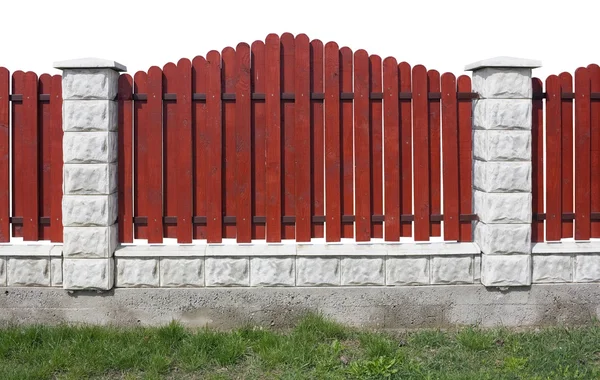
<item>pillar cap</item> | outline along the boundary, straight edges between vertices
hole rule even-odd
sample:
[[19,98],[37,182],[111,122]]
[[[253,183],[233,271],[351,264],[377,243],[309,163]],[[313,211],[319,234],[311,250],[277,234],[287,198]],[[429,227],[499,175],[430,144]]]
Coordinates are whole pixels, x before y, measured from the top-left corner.
[[538,68],[542,66],[542,61],[536,60],[504,56],[497,57],[491,58],[472,63],[465,66],[465,71],[473,71],[481,69],[490,67],[501,68]]
[[127,67],[115,61],[97,58],[89,57],[91,58],[83,58],[54,62],[53,66],[54,68],[63,70],[66,69],[96,69],[107,68],[112,69],[116,71],[127,71]]

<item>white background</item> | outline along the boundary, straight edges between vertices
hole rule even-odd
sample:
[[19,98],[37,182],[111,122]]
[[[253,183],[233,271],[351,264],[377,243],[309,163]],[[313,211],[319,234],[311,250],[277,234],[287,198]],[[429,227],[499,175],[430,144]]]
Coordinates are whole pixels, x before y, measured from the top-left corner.
[[0,65],[12,70],[59,73],[52,68],[52,62],[83,57],[98,57],[117,61],[127,66],[130,73],[184,58],[191,58],[243,42],[250,43],[258,39],[263,40],[268,33],[306,33],[310,38],[336,42],[353,50],[364,49],[383,58],[391,56],[414,65],[423,64],[432,69],[462,74],[465,64],[501,55],[541,60],[544,66],[533,73],[541,78],[564,71],[574,72],[577,67],[600,62],[600,18],[597,4],[591,0],[550,1],[532,0],[345,0],[214,0],[210,1],[152,0],[57,0],[49,1],[5,0],[0,2]]

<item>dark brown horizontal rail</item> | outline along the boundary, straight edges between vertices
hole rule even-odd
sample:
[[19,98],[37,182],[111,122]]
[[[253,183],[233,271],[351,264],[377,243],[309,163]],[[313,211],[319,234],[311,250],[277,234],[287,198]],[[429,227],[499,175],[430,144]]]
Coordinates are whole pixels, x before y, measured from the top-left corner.
[[[571,221],[575,220],[575,213],[563,213],[561,216],[561,220],[564,221]],[[543,221],[547,219],[547,214],[545,213],[538,213],[532,215],[533,220],[538,221]],[[600,221],[600,212],[592,212],[590,215],[590,220],[595,221]]]
[[[22,226],[24,221],[23,222],[23,217],[11,217],[9,222],[16,226]],[[51,217],[40,217],[39,219],[39,223],[40,225],[49,226],[51,221]]]
[[[477,93],[467,92],[457,92],[457,100],[471,100],[479,97]],[[340,100],[354,100],[354,92],[340,92]],[[236,100],[236,93],[222,93],[221,96],[222,100],[227,101],[232,101]],[[206,101],[207,93],[194,93],[191,98],[195,101]],[[291,101],[295,100],[295,94],[283,92],[280,96],[282,101]],[[132,96],[133,101],[147,101],[147,94],[143,93],[137,93]],[[399,100],[412,100],[412,92],[400,92],[398,96]],[[381,92],[374,92],[369,95],[370,100],[383,100],[384,94]],[[264,93],[251,93],[251,100],[266,100],[266,94]],[[165,93],[162,100],[169,101],[177,100],[177,94],[173,93]],[[311,93],[311,100],[325,100],[325,93]],[[441,100],[441,92],[433,92],[428,94],[428,99],[435,100]],[[16,96],[15,101],[22,101],[22,95],[11,95],[11,99]],[[47,100],[49,100],[49,94]]]
[[[561,99],[564,100],[572,100],[575,98],[575,94],[572,92],[565,92],[561,93]],[[538,93],[540,92],[536,93],[533,93],[532,96],[533,99],[545,99],[547,98],[547,94],[546,92]],[[590,95],[590,99],[593,100],[600,100],[600,92],[591,92]]]
[[[22,102],[23,100],[23,95],[21,94],[11,94],[13,95],[9,95],[9,100],[13,102]],[[50,94],[39,94],[38,96],[38,100],[41,101],[45,102],[50,101]]]

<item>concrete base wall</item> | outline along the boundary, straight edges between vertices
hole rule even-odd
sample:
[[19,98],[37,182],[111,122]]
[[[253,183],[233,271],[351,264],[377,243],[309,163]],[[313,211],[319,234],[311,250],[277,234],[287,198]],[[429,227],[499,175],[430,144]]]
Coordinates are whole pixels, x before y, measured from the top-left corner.
[[543,284],[520,288],[512,288],[504,292],[479,285],[448,285],[409,287],[335,287],[309,288],[189,288],[185,289],[145,288],[116,289],[102,293],[86,291],[69,292],[55,288],[0,288],[0,324],[43,324],[74,323],[132,325],[162,325],[175,319],[190,327],[205,326],[224,329],[239,327],[248,324],[268,326],[278,328],[292,326],[306,311],[319,312],[337,321],[354,326],[391,329],[432,328],[446,328],[464,325],[523,327],[569,324],[585,324],[600,316],[600,284]]

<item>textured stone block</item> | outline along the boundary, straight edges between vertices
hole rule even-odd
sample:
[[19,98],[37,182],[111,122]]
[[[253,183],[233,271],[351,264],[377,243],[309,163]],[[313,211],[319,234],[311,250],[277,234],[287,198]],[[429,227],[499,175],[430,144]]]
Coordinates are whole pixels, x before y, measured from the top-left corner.
[[63,223],[64,227],[110,226],[115,223],[117,216],[117,208],[118,204],[117,193],[109,195],[64,195],[62,201]]
[[111,100],[87,100],[83,101],[77,100],[67,100],[63,102],[63,130],[66,132],[77,132],[81,131],[85,132],[104,131],[116,131],[118,123],[118,106],[116,102]]
[[117,132],[65,132],[63,139],[63,159],[65,164],[85,164],[106,163],[117,162],[118,152],[118,139]]
[[532,122],[532,101],[529,99],[482,99],[474,101],[473,116],[473,128],[483,130],[530,130]]
[[57,286],[62,287],[63,281],[62,279],[63,275],[62,270],[63,272],[62,263],[63,259],[61,258],[53,258],[50,260],[51,272],[51,286]]
[[108,290],[112,288],[114,283],[114,262],[112,258],[107,259],[64,259],[63,264],[63,288],[69,290],[80,290],[84,289],[95,290]]
[[205,278],[206,286],[249,286],[250,281],[249,276],[249,257],[207,257],[205,263]]
[[508,224],[531,223],[532,213],[532,197],[531,193],[489,193],[478,191],[474,191],[474,207],[475,213],[479,216],[479,220],[487,224]]
[[0,287],[5,287],[7,284],[6,263],[6,259],[2,258],[0,258]]
[[250,279],[251,286],[295,286],[295,257],[256,257],[251,259],[250,266],[251,270]]
[[473,257],[473,274],[474,282],[478,284],[481,280],[481,255],[477,255]]
[[430,282],[430,270],[429,259],[426,257],[388,257],[386,261],[386,285],[428,285]]
[[63,180],[64,194],[73,195],[104,195],[111,194],[117,191],[118,184],[117,180],[118,176],[118,163],[109,163],[107,164],[68,164],[64,165],[64,175]]
[[351,257],[341,259],[341,285],[385,285],[384,269],[385,269],[383,257]]
[[600,282],[600,254],[581,254],[575,256],[575,261],[574,282]]
[[571,282],[573,269],[572,266],[572,259],[571,255],[532,255],[532,283],[550,283]]
[[481,282],[486,286],[495,286],[499,287],[508,286],[527,286],[531,285],[531,255],[482,255]]
[[473,133],[473,157],[485,161],[530,161],[532,156],[531,132],[518,130],[501,131],[495,130],[475,130]]
[[467,256],[463,257],[459,256],[440,256],[431,258],[431,284],[470,284],[474,282],[473,269],[473,256]]
[[474,234],[475,240],[484,254],[504,255],[517,254],[527,254],[531,253],[531,224],[486,224],[478,221],[475,226]]
[[64,227],[63,232],[64,239],[63,254],[65,257],[78,258],[105,258],[112,257],[118,244],[118,228],[116,224],[106,227]]
[[340,260],[336,258],[306,257],[298,257],[296,262],[297,270],[296,282],[297,286],[339,286],[341,281],[340,276]]
[[483,98],[510,99],[528,99],[532,97],[531,68],[497,68],[489,67],[480,69],[474,71],[472,76],[473,80],[473,89]]
[[23,286],[50,286],[50,259],[48,258],[41,259],[25,258],[9,258],[7,268],[7,280],[8,286],[18,287]]
[[490,162],[475,160],[473,163],[473,186],[476,188],[485,192],[531,192],[532,181],[531,174],[531,162]]
[[180,258],[160,258],[160,287],[200,287],[204,286],[204,259]]
[[116,272],[115,287],[135,288],[144,287],[159,287],[159,259],[125,258],[116,258],[115,261]]
[[84,68],[82,69],[67,69],[63,70],[62,79],[62,91],[64,100],[77,99],[101,99],[110,100],[114,99],[118,92],[118,83],[119,73],[112,69],[90,69]]

